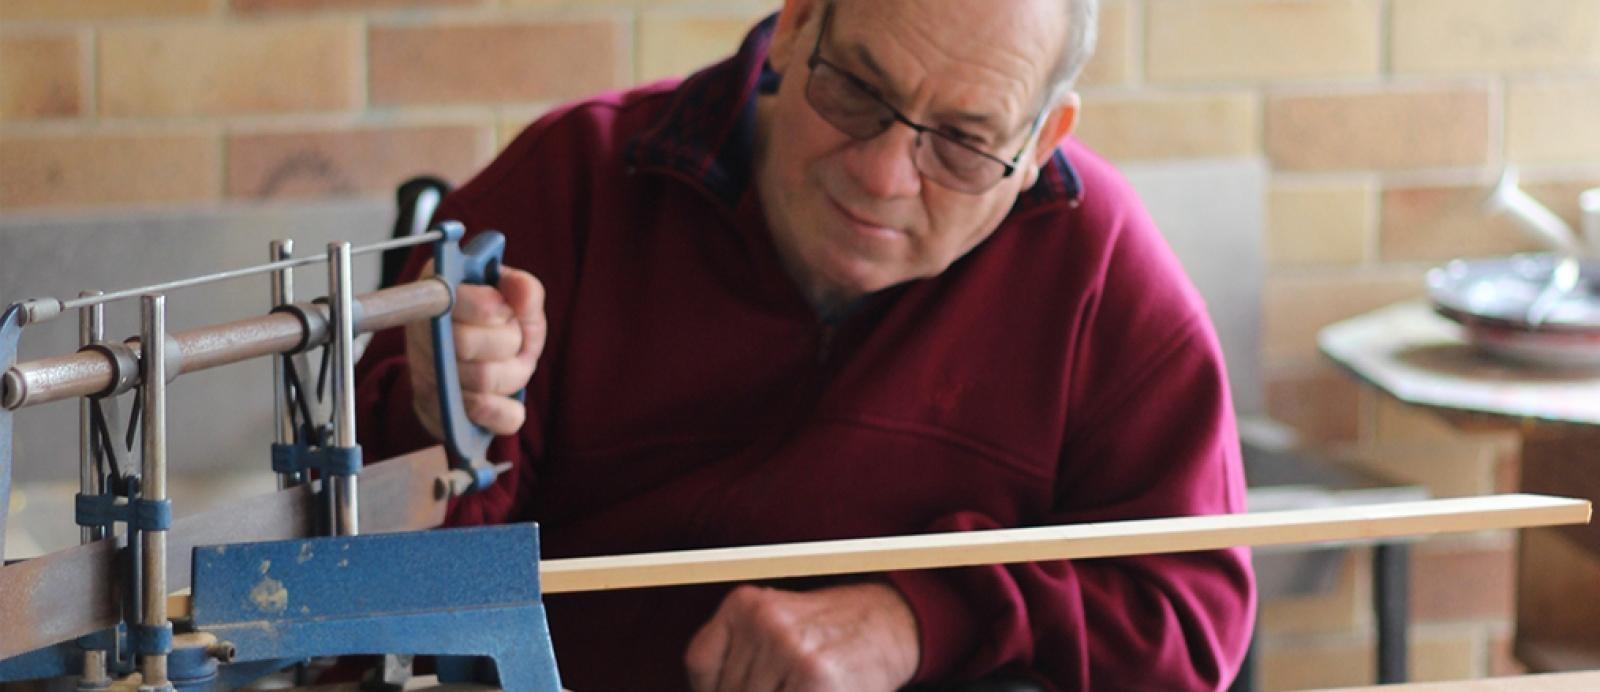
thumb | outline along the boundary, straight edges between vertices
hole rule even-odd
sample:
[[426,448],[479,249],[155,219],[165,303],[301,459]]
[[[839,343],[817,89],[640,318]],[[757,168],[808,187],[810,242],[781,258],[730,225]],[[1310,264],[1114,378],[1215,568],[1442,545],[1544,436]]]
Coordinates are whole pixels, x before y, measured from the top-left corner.
[[533,319],[543,321],[544,287],[538,279],[526,271],[512,267],[502,267],[499,282],[497,286],[515,316],[520,320],[527,321]]

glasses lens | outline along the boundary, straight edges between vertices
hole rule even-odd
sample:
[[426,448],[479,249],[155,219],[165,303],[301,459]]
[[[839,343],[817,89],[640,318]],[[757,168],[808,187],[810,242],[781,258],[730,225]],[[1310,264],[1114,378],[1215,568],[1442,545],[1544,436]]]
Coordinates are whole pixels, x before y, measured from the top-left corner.
[[936,132],[930,134],[924,147],[930,151],[918,157],[925,160],[923,167],[925,173],[940,180],[950,187],[972,191],[986,189],[1005,175],[1005,164]]
[[856,139],[871,139],[886,130],[894,121],[893,115],[885,105],[853,79],[821,61],[817,61],[812,67],[807,86],[807,99],[814,110],[836,128]]
[[[869,140],[881,134],[896,122],[895,112],[884,101],[856,79],[819,58],[813,60],[806,87],[807,101],[819,115],[837,129],[857,140]],[[919,171],[945,187],[969,193],[982,193],[1006,175],[1007,165],[938,131],[922,129],[916,139],[914,160]]]

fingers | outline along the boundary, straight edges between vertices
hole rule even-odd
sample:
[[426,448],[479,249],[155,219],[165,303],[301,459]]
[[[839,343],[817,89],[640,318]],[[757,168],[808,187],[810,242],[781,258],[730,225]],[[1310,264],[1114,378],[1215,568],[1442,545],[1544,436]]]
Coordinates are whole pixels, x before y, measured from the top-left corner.
[[718,613],[700,629],[692,639],[685,655],[685,663],[688,673],[691,687],[697,692],[712,692],[717,689],[723,662],[730,642],[727,619],[720,607]]
[[764,692],[782,689],[789,661],[772,647],[773,641],[767,631],[772,625],[771,618],[777,612],[772,606],[773,590],[747,585],[736,588],[725,597],[716,614],[697,632],[684,656],[692,688],[698,692]]
[[536,319],[542,323],[544,319],[544,287],[538,279],[528,272],[512,267],[502,267],[498,290],[513,315],[520,320]]
[[458,361],[489,361],[516,359],[523,351],[524,331],[517,324],[503,324],[495,326],[484,326],[477,324],[457,322],[453,327],[456,356]]
[[514,315],[513,309],[506,299],[496,287],[470,284],[462,284],[457,287],[454,304],[452,308],[452,319],[458,324],[499,325],[508,323]]
[[522,349],[518,356],[537,358],[543,349],[548,329],[544,307],[545,291],[542,283],[530,273],[516,268],[507,267],[502,269],[500,282],[498,288],[513,313],[514,318],[521,330],[521,341]]
[[508,396],[478,392],[463,391],[463,403],[468,419],[497,435],[510,435],[515,433],[521,428],[526,416],[524,403]]
[[519,359],[490,361],[470,361],[458,363],[458,374],[463,392],[475,392],[509,397],[525,387],[533,371],[532,364]]

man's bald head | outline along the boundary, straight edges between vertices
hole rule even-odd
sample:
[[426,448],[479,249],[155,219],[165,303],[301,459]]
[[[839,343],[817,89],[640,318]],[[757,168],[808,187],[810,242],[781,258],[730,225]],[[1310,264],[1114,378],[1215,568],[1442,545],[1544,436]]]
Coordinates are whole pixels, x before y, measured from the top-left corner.
[[[1097,44],[1099,0],[1052,0],[1062,3],[1068,17],[1065,35],[1060,45],[1060,53],[1048,82],[1049,86],[1043,106],[1053,105],[1072,89],[1092,55]],[[830,0],[836,4],[850,0]]]

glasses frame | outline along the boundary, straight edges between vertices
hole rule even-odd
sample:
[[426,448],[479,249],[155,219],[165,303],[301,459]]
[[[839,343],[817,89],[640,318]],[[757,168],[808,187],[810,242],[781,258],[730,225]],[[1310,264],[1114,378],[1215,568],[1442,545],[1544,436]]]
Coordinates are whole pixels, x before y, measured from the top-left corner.
[[[930,135],[978,155],[1002,166],[1002,174],[993,180],[976,188],[945,185],[971,193],[983,193],[1018,170],[1022,156],[1029,150],[1049,111],[1048,107],[1042,108],[1034,120],[1020,148],[1014,156],[1007,160],[957,139],[937,128],[914,121],[880,95],[879,90],[851,72],[821,56],[821,48],[831,22],[834,6],[829,2],[824,10],[814,47],[807,61],[808,73],[805,93],[808,105],[831,125],[858,141],[868,141],[887,131],[896,122],[913,130],[917,136],[917,146],[921,146],[921,135]],[[845,79],[850,85],[882,107],[893,118],[876,133],[868,137],[858,137],[837,126],[823,114],[811,97],[812,85],[818,66],[826,67]]]

